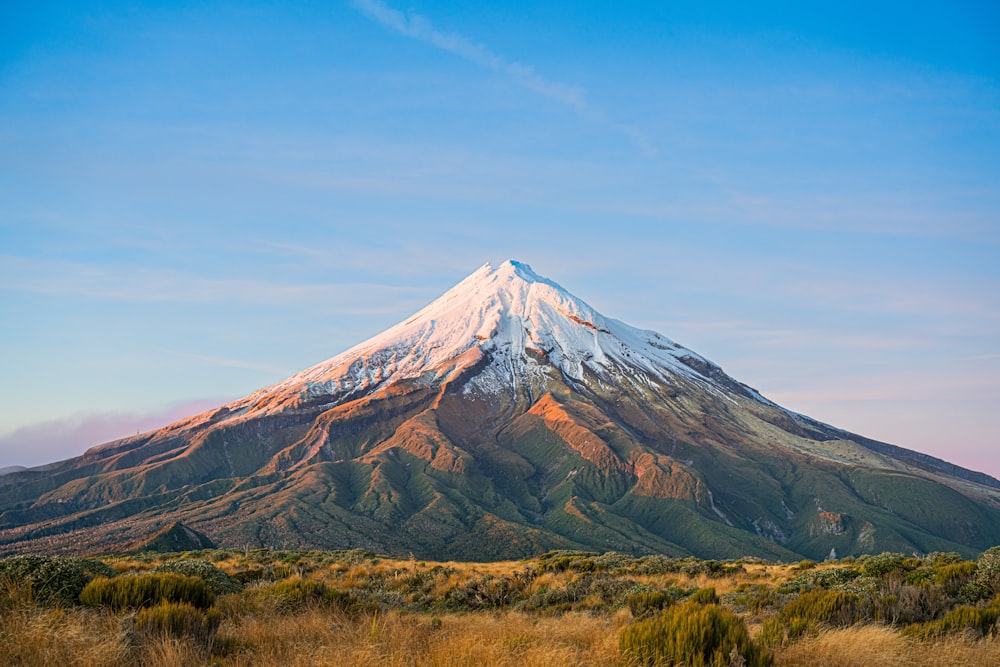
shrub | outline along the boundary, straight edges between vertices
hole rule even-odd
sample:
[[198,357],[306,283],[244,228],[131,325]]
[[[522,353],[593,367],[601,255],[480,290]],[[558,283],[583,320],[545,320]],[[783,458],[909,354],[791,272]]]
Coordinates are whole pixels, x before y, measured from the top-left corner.
[[680,571],[693,577],[702,574],[714,578],[719,578],[733,575],[745,572],[745,569],[741,563],[723,562],[712,560],[700,560],[695,558],[687,559],[680,569]]
[[473,610],[482,609],[500,609],[511,605],[525,597],[529,585],[534,578],[533,572],[527,570],[508,576],[496,576],[489,574],[482,575],[449,590],[446,596],[446,604],[453,609]]
[[719,601],[714,587],[709,587],[707,588],[702,588],[698,589],[690,596],[689,601],[702,604],[715,604]]
[[741,584],[735,593],[728,596],[734,606],[744,606],[749,613],[756,614],[761,614],[766,608],[778,606],[778,597],[775,590],[767,585],[759,584],[747,585],[749,584]]
[[680,565],[679,560],[661,555],[643,556],[635,561],[633,568],[636,574],[645,575],[655,575],[676,573],[680,571]]
[[658,590],[643,592],[627,595],[626,602],[634,618],[639,619],[657,612],[661,611],[674,603],[674,597],[666,592]]
[[965,605],[958,606],[952,609],[940,619],[933,621],[909,626],[903,630],[905,634],[921,638],[933,638],[952,633],[970,632],[978,636],[984,636],[997,633],[997,622],[1000,617],[1000,605],[992,603],[984,608],[978,608]]
[[282,581],[253,591],[260,600],[273,604],[278,610],[290,611],[312,605],[317,605],[337,608],[346,612],[356,612],[364,610],[366,606],[351,593],[330,588],[321,582],[297,577],[293,577]]
[[607,552],[592,559],[597,570],[605,571],[608,570],[621,570],[634,563],[634,558],[615,552]]
[[871,603],[874,608],[874,620],[884,623],[908,625],[914,623],[932,620],[949,609],[953,603],[941,587],[926,585],[916,586],[902,585],[892,594],[877,595],[872,597]]
[[292,568],[286,565],[276,564],[278,565],[252,565],[251,567],[234,572],[231,578],[239,585],[244,585],[264,581],[268,581],[273,582],[282,580],[296,575],[296,571]]
[[0,560],[0,579],[7,579],[15,583],[27,585],[36,601],[46,604],[74,605],[79,603],[79,594],[93,577],[98,575],[110,577],[115,574],[113,568],[100,561],[68,557],[50,557],[34,555],[19,555]]
[[691,601],[671,607],[657,617],[636,622],[624,628],[619,637],[619,651],[629,660],[639,665],[682,664],[688,667],[723,667],[739,660],[748,667],[767,667],[774,662],[769,652],[751,640],[743,621],[728,611],[714,604],[702,605]]
[[[540,587],[533,593],[515,601],[512,607],[526,611],[541,611],[547,613],[556,613],[576,609],[594,609],[600,607],[609,607],[625,605],[628,594],[635,593],[636,587],[631,580],[605,573],[582,573],[566,582],[563,586],[551,587]],[[469,584],[457,586],[447,594],[447,603],[452,609],[467,608],[477,608],[469,598],[470,590],[474,589],[474,581]]]
[[106,606],[115,610],[134,609],[156,605],[162,602],[186,603],[200,609],[206,609],[211,606],[215,599],[214,593],[202,579],[173,573],[121,576],[112,579],[97,577],[85,586],[79,597],[82,603],[92,606]]
[[321,582],[303,579],[299,577],[293,577],[257,590],[259,596],[273,600],[283,607],[295,607],[313,603],[321,602],[328,591],[327,586]]
[[855,594],[838,591],[817,590],[804,593],[790,601],[779,613],[778,617],[787,628],[790,639],[801,636],[808,629],[822,623],[837,627],[849,626],[860,620],[859,597]]
[[210,562],[198,559],[179,559],[162,563],[151,569],[149,573],[158,573],[171,572],[200,578],[205,581],[217,596],[226,594],[239,592],[241,588],[240,584]]
[[865,575],[873,577],[882,577],[897,572],[902,572],[911,569],[916,566],[913,559],[907,559],[903,554],[883,553],[882,554],[871,556],[864,560],[862,566],[862,570]]
[[962,556],[957,552],[932,552],[927,555],[925,559],[931,566],[937,568],[949,564],[961,563],[963,560]]
[[995,546],[983,552],[977,560],[976,575],[976,582],[987,592],[988,596],[994,595],[1000,592],[1000,546]]
[[938,568],[935,573],[935,583],[943,587],[946,592],[950,595],[956,595],[961,588],[976,574],[977,568],[977,564],[972,561],[965,561],[956,563],[946,564]]
[[573,570],[585,572],[590,572],[607,568],[599,565],[595,558],[596,554],[577,552],[568,552],[554,551],[543,555],[540,559],[539,568],[541,572],[562,572],[568,570]]
[[763,646],[770,647],[775,647],[783,645],[785,633],[784,626],[778,617],[771,617],[763,622],[758,639]]
[[861,574],[858,570],[848,567],[840,567],[827,569],[807,571],[790,581],[779,586],[779,592],[786,594],[808,591],[817,587],[824,588],[831,588],[846,585],[858,578]]
[[215,608],[204,612],[187,603],[162,602],[158,605],[140,610],[135,617],[135,630],[140,637],[166,637],[180,639],[193,643],[206,657],[209,653],[222,617]]

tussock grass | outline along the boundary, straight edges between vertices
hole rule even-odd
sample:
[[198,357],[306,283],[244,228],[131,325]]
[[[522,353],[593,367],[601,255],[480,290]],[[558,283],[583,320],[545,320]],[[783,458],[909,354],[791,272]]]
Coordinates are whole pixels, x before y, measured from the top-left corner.
[[0,614],[0,664],[47,667],[57,665],[69,667],[97,667],[129,664],[131,657],[127,645],[119,639],[119,617],[101,610],[84,608],[50,609],[32,606],[20,606]]
[[86,605],[95,606],[107,606],[114,610],[135,609],[157,604],[162,601],[188,603],[200,609],[206,609],[214,603],[215,595],[203,579],[174,573],[161,573],[132,576],[119,576],[114,578],[98,577],[89,582],[79,594],[79,601]]
[[693,600],[671,608],[659,615],[627,626],[620,634],[619,648],[622,655],[640,665],[652,666],[678,664],[694,667],[721,666],[739,662],[748,667],[770,667],[773,663],[771,654],[750,638],[743,620],[712,602],[706,603]]
[[[539,616],[518,612],[443,615],[387,613],[352,618],[337,610],[314,605],[292,613],[243,616],[223,621],[209,662],[225,667],[301,667],[336,664],[351,667],[458,667],[483,665],[545,667],[633,667],[618,651],[618,634],[633,620],[627,608],[609,616],[575,612],[557,616]],[[204,654],[188,641],[168,637],[150,637],[131,647],[121,629],[122,615],[84,607],[63,610],[24,606],[0,613],[0,664],[47,667],[60,664],[75,667],[174,667],[205,664]],[[891,628],[879,626],[857,626],[845,629],[828,630],[775,650],[775,665],[791,667],[825,665],[832,667],[892,666],[907,667],[951,667],[1000,664],[1000,638],[973,641],[957,635],[929,641],[910,640]]]
[[536,618],[524,613],[472,614],[439,618],[395,613],[351,619],[315,608],[295,615],[263,622],[255,619],[236,625],[223,627],[222,634],[233,646],[232,654],[218,659],[220,665],[245,666],[254,665],[299,667],[334,664],[347,666],[428,667],[495,665],[499,667],[534,666],[540,667],[621,665],[614,620],[574,612],[558,618]]
[[919,641],[909,639],[888,627],[868,625],[843,629],[829,630],[789,645],[776,652],[776,665],[791,667],[813,667],[820,664],[829,667],[869,667],[875,665],[882,667],[968,667],[974,665],[1000,665],[1000,640],[995,638],[976,641],[954,636],[934,641]]

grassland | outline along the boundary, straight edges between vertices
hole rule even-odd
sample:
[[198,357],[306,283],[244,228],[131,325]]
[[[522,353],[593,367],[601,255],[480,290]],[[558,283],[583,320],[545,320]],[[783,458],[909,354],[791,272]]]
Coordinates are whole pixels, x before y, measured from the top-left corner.
[[[919,558],[892,553],[823,563],[778,564],[755,560],[717,561],[554,551],[532,560],[488,563],[444,563],[380,557],[364,551],[300,552],[211,550],[173,554],[118,555],[87,559],[20,556],[0,561],[0,665],[218,665],[222,666],[375,665],[651,665],[650,655],[673,655],[657,634],[648,640],[667,653],[637,651],[623,639],[627,629],[711,608],[751,640],[761,664],[792,665],[1000,665],[1000,549],[993,548],[972,561],[943,552]],[[169,581],[173,603],[108,596],[108,590],[131,591]],[[748,664],[744,656],[726,646],[703,664]],[[197,593],[196,607],[182,602]]]

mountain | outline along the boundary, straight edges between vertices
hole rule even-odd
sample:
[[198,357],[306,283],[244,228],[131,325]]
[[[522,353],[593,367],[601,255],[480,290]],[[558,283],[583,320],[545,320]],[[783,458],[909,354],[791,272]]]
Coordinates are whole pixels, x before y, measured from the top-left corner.
[[108,551],[134,544],[178,521],[222,546],[284,548],[361,548],[431,559],[517,558],[556,548],[724,557],[751,555],[777,559],[821,558],[875,552],[979,551],[1000,542],[1000,481],[928,456],[864,438],[781,408],[723,372],[717,365],[661,335],[606,317],[523,263],[507,262],[496,268],[485,265],[414,316],[342,354],[242,399],[155,431],[94,447],[78,458],[0,476],[0,553]]

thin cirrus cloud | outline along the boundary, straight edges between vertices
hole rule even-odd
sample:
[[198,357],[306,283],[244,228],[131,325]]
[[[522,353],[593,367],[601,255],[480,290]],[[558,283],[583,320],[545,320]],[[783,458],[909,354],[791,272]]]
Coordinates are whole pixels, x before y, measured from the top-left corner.
[[533,67],[503,58],[484,45],[463,36],[438,30],[428,18],[411,11],[405,13],[388,6],[379,0],[352,0],[353,6],[364,15],[386,28],[404,36],[420,41],[440,50],[450,53],[481,67],[509,77],[522,87],[572,109],[588,120],[604,122],[626,135],[630,142],[648,156],[655,156],[656,152],[647,136],[636,126],[609,121],[605,113],[586,100],[586,91],[580,86],[551,80],[538,74]]
[[582,114],[594,114],[585,100],[585,92],[581,87],[549,80],[537,74],[532,67],[504,59],[485,46],[459,35],[446,33],[436,30],[429,19],[412,12],[403,13],[377,0],[354,0],[353,5],[365,15],[383,26],[400,34],[426,43],[441,50],[449,52],[477,65],[511,77],[520,85],[541,95],[575,109]]

